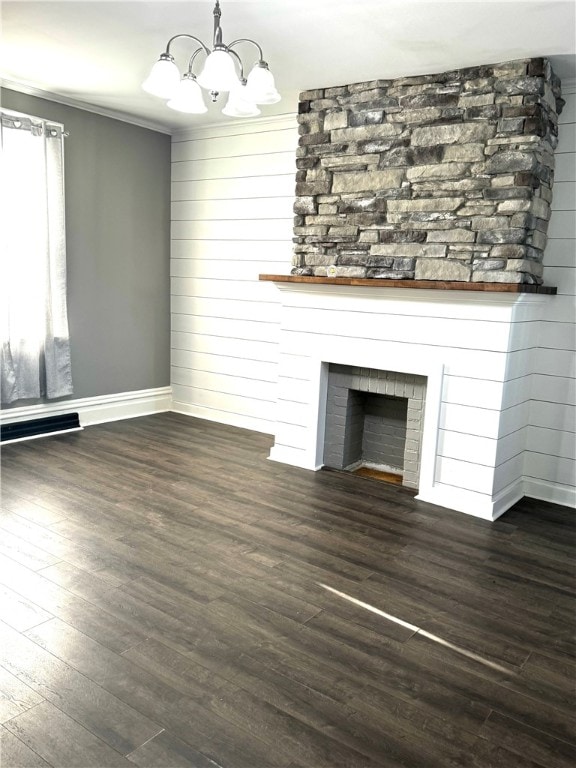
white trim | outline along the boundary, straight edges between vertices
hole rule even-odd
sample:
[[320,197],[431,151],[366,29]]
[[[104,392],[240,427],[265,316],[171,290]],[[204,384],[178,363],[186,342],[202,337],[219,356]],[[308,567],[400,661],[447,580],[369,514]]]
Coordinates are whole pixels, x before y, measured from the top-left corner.
[[559,484],[549,481],[538,480],[524,477],[524,494],[528,497],[553,503],[571,508],[576,510],[576,488]]
[[179,401],[172,401],[171,412],[177,413],[199,419],[231,426],[256,432],[263,434],[272,435],[273,426],[268,419],[262,419],[232,412],[186,403]]
[[[428,492],[433,490],[437,453],[438,431],[443,383],[444,367],[443,363],[432,361],[421,361],[409,355],[405,358],[400,355],[396,357],[388,357],[386,363],[387,370],[427,377],[426,394],[426,401],[423,418],[419,480],[421,498],[425,499]],[[332,353],[330,361],[315,359],[311,365],[310,389],[319,393],[318,399],[311,408],[308,429],[310,438],[306,452],[306,468],[317,469],[323,466],[325,419],[329,369],[329,362],[345,365],[354,364],[345,361],[350,360],[349,349],[339,361]],[[371,368],[367,359],[354,362],[360,367]],[[279,452],[271,450],[270,457],[276,460]],[[322,354],[320,349],[316,354]]]
[[57,103],[124,122],[143,128],[169,135],[172,135],[172,129],[165,125],[144,119],[119,111],[98,106],[65,96],[41,89],[37,87],[22,83],[14,82],[0,76],[0,86],[6,89],[45,99]]
[[492,497],[492,520],[495,520],[511,508],[515,504],[523,498],[526,494],[523,478],[519,478],[507,487]]
[[506,510],[503,509],[496,515],[491,496],[461,488],[437,484],[433,487],[417,494],[416,500],[483,519],[488,521],[492,521]]
[[420,452],[419,488],[420,493],[432,492],[435,484],[436,464],[438,456],[439,427],[444,375],[444,363],[430,363],[422,367],[414,365],[420,372],[416,375],[423,375],[427,377]]
[[438,484],[429,489],[424,489],[424,493],[419,492],[416,499],[491,521],[496,520],[527,494],[524,484],[523,479],[518,479],[501,491],[491,496],[461,488]]
[[[417,289],[409,287],[401,288],[383,285],[371,286],[360,286],[340,284],[297,283],[286,281],[271,281],[282,293],[307,296],[317,295],[323,297],[332,295],[338,298],[375,298],[392,302],[403,302],[407,300],[414,302],[437,303],[441,305],[455,304],[466,305],[484,305],[508,308],[516,308],[522,304],[532,306],[549,302],[554,296],[547,294],[506,292],[508,291],[461,290]],[[301,306],[307,299],[297,299],[298,304],[290,303],[282,297],[282,301],[292,308]]]
[[5,410],[0,413],[0,423],[15,423],[43,417],[73,412],[78,412],[81,425],[85,426],[169,411],[172,407],[172,392],[171,387],[160,388],[77,399],[72,399],[55,403],[44,403]]
[[323,463],[317,464],[309,453],[299,448],[295,448],[290,446],[280,445],[274,444],[271,449],[268,458],[269,460],[312,471],[318,471],[323,468]]
[[492,521],[497,519],[524,497],[540,500],[569,508],[576,509],[576,489],[564,485],[523,477],[493,497],[460,489],[448,488],[437,485],[431,492],[427,492],[423,495],[417,494],[416,499]]

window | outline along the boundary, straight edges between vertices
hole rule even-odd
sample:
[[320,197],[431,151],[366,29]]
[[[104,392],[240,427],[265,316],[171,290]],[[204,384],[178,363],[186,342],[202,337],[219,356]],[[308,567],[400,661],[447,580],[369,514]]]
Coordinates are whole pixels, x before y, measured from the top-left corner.
[[70,350],[66,302],[66,261],[64,204],[63,149],[64,135],[63,126],[16,113],[2,111],[0,171],[1,179],[1,252],[0,269],[1,335],[0,364],[2,403],[10,403],[23,399],[45,397],[49,399],[58,398],[72,393]]

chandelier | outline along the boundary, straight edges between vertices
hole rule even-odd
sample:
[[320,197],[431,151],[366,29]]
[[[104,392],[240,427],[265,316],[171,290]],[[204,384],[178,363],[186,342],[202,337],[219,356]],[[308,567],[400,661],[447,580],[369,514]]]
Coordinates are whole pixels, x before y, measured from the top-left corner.
[[[177,34],[168,41],[165,52],[161,54],[142,86],[146,92],[166,100],[169,108],[186,113],[199,114],[207,112],[202,90],[208,91],[212,102],[216,102],[221,92],[228,92],[228,100],[221,112],[231,117],[249,117],[261,114],[258,105],[270,105],[280,101],[280,95],[276,89],[273,76],[264,60],[261,46],[252,39],[240,38],[227,45],[222,42],[221,15],[219,0],[216,1],[213,13],[214,19],[213,49],[191,34]],[[179,38],[187,38],[198,44],[189,59],[187,68],[182,77],[170,50],[172,43]],[[234,48],[242,44],[250,44],[257,49],[259,58],[245,78],[243,61]],[[202,70],[196,75],[193,70],[199,57],[203,64]]]

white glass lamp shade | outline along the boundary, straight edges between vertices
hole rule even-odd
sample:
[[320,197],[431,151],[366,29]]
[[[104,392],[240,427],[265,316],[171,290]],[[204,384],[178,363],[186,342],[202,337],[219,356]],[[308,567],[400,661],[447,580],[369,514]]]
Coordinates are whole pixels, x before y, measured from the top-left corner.
[[160,58],[154,65],[146,81],[142,84],[142,88],[147,92],[161,98],[171,98],[180,85],[180,74],[178,68],[174,62],[173,57],[168,54],[162,54]]
[[227,103],[221,112],[227,116],[236,117],[253,117],[262,113],[255,104],[249,100],[246,94],[246,85],[240,84],[230,91],[229,97]]
[[180,82],[177,90],[170,101],[167,102],[167,106],[174,110],[192,114],[202,114],[207,112],[207,108],[203,100],[202,92],[200,87],[193,76],[189,75],[185,75]]
[[276,103],[280,101],[281,97],[276,89],[273,75],[265,62],[259,62],[253,68],[249,74],[247,80],[247,94],[250,100],[257,104],[267,105]]
[[210,53],[206,60],[202,72],[197,76],[197,81],[204,89],[220,92],[226,92],[230,91],[239,84],[239,79],[237,75],[235,66],[231,55],[224,50],[216,49]]

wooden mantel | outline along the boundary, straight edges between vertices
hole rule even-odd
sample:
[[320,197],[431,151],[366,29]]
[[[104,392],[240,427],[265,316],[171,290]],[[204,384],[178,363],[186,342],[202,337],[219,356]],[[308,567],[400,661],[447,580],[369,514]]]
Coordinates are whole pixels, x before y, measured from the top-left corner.
[[553,295],[557,294],[557,288],[552,286],[511,283],[500,283],[420,280],[401,280],[368,278],[321,277],[294,275],[259,274],[259,280],[264,281],[292,283],[303,283],[323,285],[343,285],[369,287],[379,287],[413,289],[472,291],[506,293],[524,293]]

